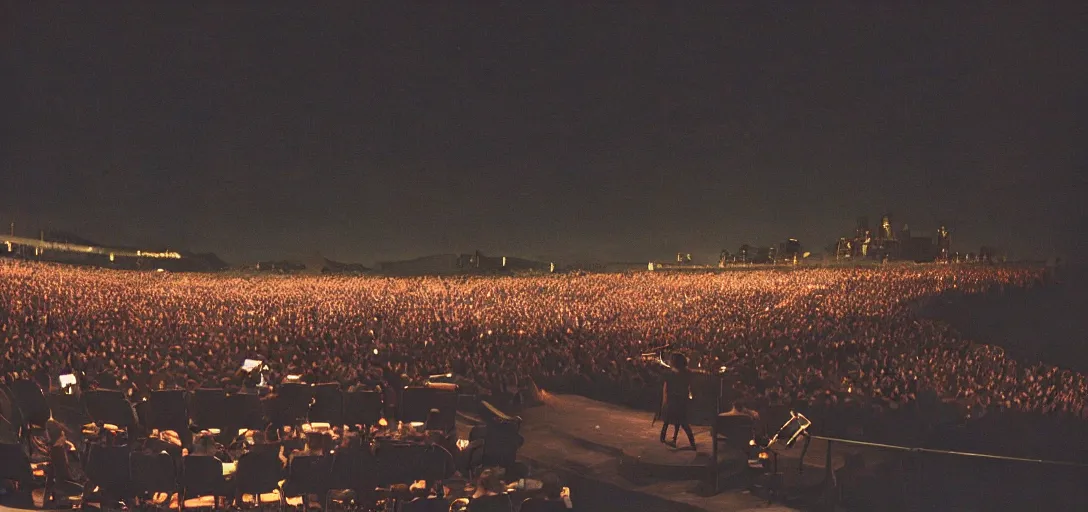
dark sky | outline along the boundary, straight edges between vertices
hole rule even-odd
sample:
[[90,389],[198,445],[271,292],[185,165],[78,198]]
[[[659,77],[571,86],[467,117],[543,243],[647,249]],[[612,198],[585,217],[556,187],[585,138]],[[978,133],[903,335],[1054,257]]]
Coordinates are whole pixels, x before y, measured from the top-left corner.
[[482,251],[568,261],[578,259],[643,261],[685,251],[707,258],[745,243],[764,245],[795,237],[818,252],[865,214],[874,224],[885,210],[915,229],[932,233],[941,220],[950,224],[960,251],[991,243],[1016,256],[1049,256],[1083,246],[1085,183],[1086,9],[1083,2],[895,2],[893,7],[834,2],[709,2],[667,7],[600,7],[554,2],[427,2],[425,7],[319,7],[310,2],[7,2],[2,19],[0,219],[28,235],[43,227],[71,231],[104,243],[214,251],[234,263],[319,251],[335,259],[366,262],[440,252]]

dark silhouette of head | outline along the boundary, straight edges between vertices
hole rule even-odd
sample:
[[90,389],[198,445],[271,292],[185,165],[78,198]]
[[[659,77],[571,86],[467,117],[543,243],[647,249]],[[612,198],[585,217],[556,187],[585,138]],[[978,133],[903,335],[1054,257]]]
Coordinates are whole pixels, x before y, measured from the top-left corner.
[[686,370],[688,365],[688,360],[686,356],[681,353],[677,352],[672,354],[671,359],[671,365],[677,370]]

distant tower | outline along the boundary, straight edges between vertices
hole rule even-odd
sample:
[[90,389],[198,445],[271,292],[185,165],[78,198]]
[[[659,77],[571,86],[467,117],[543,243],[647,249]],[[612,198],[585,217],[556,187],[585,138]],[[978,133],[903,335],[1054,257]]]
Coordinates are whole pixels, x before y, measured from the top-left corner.
[[950,248],[951,240],[950,234],[946,226],[942,224],[937,231],[937,261],[948,262],[951,256]]

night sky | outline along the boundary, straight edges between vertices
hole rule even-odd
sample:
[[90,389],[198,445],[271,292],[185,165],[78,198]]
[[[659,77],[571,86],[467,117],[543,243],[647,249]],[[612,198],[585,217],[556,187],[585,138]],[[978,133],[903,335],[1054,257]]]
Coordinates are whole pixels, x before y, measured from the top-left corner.
[[32,2],[4,3],[0,76],[0,220],[33,237],[41,227],[72,232],[102,243],[212,251],[235,263],[321,252],[332,259],[363,262],[469,250],[554,260],[648,261],[687,251],[708,262],[723,248],[772,244],[793,236],[818,253],[866,214],[874,225],[883,211],[930,235],[943,220],[953,229],[955,249],[968,252],[990,243],[1019,258],[1069,254],[1084,245],[1085,156],[1083,123],[1087,82],[1084,2],[894,2],[895,7],[842,3],[712,2],[665,7],[590,7],[581,2],[429,2],[417,7],[314,6],[311,2]]

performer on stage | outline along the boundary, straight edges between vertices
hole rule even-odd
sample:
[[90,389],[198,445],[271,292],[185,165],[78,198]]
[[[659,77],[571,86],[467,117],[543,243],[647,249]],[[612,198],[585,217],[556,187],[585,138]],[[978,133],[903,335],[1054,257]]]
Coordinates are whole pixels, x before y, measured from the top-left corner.
[[658,360],[666,369],[662,391],[662,408],[664,412],[663,425],[660,435],[660,441],[666,444],[666,431],[671,423],[674,427],[671,445],[675,446],[680,428],[684,430],[693,451],[696,449],[694,436],[688,421],[688,402],[691,397],[691,387],[692,375],[687,366],[688,361],[686,356],[680,353],[674,353],[671,358],[672,365],[667,364],[662,360]]

